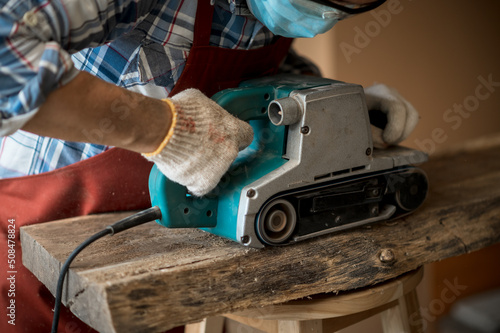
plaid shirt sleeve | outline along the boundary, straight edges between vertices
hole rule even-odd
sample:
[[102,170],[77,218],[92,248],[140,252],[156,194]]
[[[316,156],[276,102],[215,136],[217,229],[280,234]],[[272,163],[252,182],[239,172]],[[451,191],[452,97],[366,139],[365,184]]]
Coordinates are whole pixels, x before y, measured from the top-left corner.
[[59,0],[34,1],[18,0],[0,0],[0,136],[5,136],[13,133],[20,128],[35,114],[50,92],[72,80],[78,73],[72,62],[71,54],[84,48],[98,46],[130,30],[149,12],[156,2],[155,0],[89,0],[81,1]]

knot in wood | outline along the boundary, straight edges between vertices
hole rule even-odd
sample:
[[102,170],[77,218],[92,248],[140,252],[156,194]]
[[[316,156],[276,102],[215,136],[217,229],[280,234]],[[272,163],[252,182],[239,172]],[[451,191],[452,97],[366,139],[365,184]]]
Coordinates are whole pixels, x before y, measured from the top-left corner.
[[379,256],[379,260],[383,263],[391,263],[395,261],[395,255],[392,249],[384,249],[380,252]]

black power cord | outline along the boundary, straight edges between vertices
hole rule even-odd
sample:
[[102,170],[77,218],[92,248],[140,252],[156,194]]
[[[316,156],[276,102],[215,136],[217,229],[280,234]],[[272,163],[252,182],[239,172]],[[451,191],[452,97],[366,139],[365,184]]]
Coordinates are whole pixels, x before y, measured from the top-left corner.
[[61,269],[57,285],[53,320],[51,332],[56,333],[57,331],[59,319],[63,286],[66,274],[72,262],[75,258],[82,250],[95,241],[109,234],[110,236],[133,227],[161,218],[161,212],[159,208],[155,206],[125,218],[109,226],[88,238],[77,247],[69,256]]

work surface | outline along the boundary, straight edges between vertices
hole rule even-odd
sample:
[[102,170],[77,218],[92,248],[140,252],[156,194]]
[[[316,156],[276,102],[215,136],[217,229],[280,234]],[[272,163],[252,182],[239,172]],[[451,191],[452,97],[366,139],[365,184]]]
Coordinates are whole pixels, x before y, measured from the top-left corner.
[[[314,294],[350,290],[378,283],[400,275],[425,264],[477,250],[500,241],[500,135],[473,142],[461,149],[438,156],[432,156],[429,162],[421,166],[429,174],[430,192],[426,202],[417,212],[398,220],[379,223],[298,243],[292,246],[268,248],[261,250],[250,249],[199,230],[172,230],[150,223],[120,234],[100,240],[82,252],[72,265],[65,300],[73,312],[96,329],[103,332],[152,332],[159,331],[219,314],[288,301]],[[24,264],[54,293],[59,269],[71,251],[85,238],[129,214],[129,212],[76,218],[25,227],[21,232]]]

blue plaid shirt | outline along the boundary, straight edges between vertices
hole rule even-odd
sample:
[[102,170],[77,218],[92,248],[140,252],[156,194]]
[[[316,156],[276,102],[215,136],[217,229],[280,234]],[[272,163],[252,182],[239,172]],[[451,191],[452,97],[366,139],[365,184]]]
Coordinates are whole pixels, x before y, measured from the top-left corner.
[[[166,98],[181,75],[192,45],[197,0],[0,0],[0,178],[6,178],[36,174],[53,170],[85,159],[107,150],[108,146],[71,142],[39,136],[19,130],[35,114],[50,92],[72,80],[80,70],[87,71],[104,80],[155,98]],[[225,48],[242,49],[257,48],[271,43],[275,36],[251,15],[244,0],[215,0],[215,9],[210,41],[211,45]]]

